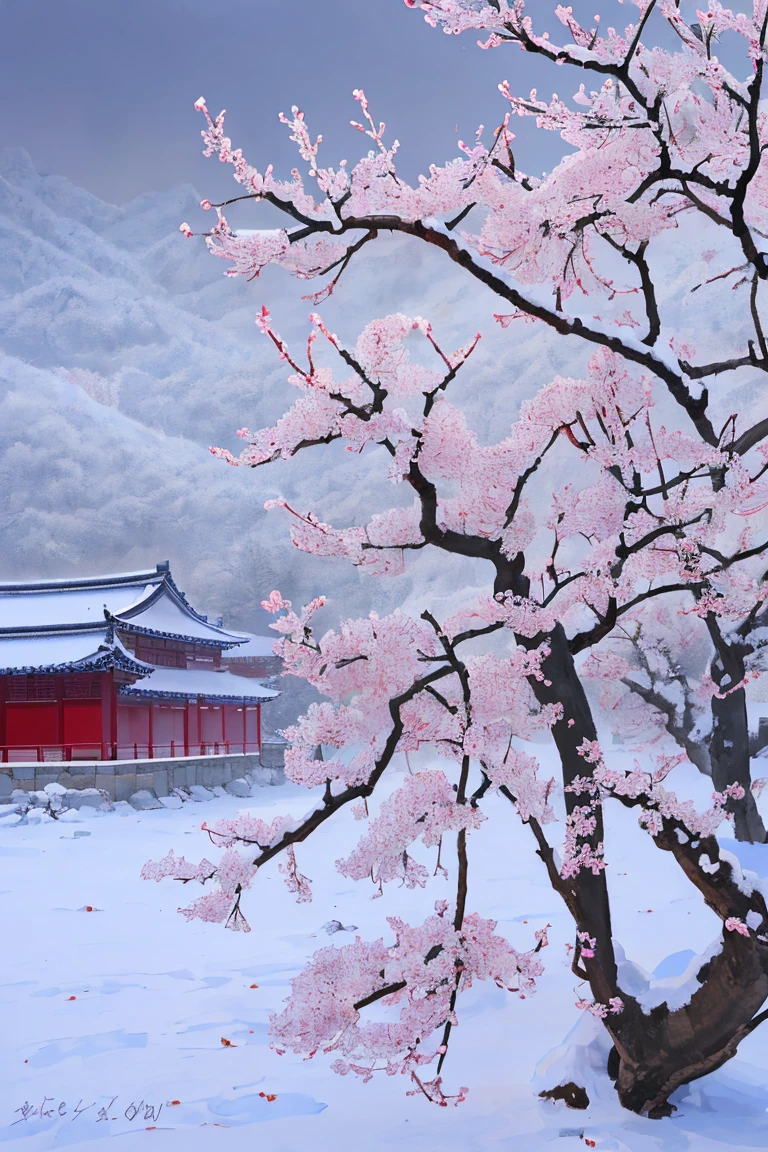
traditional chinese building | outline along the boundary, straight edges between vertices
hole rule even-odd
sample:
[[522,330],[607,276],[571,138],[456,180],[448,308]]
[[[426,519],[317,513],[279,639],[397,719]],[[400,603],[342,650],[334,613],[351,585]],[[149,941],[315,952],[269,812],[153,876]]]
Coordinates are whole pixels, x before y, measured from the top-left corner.
[[279,694],[252,677],[237,676],[224,665],[228,655],[241,646],[265,647],[268,641],[224,629],[220,619],[214,622],[194,610],[175,585],[167,561],[151,571],[91,578],[0,585],[0,755],[3,761],[120,760],[259,752],[261,747],[261,705]]

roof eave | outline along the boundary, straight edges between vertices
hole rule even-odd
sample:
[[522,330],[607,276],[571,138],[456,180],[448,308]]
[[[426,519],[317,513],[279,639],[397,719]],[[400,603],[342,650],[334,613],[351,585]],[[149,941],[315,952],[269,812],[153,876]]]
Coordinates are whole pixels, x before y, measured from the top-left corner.
[[138,689],[132,685],[123,685],[119,687],[118,694],[122,696],[134,696],[140,698],[146,698],[150,697],[167,699],[200,700],[209,700],[224,704],[228,703],[237,704],[249,703],[260,704],[269,702],[282,694],[278,691],[268,690],[271,694],[258,696],[246,695],[216,695],[209,693],[196,693],[192,691],[167,691],[154,689],[148,684]]
[[220,637],[199,637],[144,627],[126,620],[120,615],[111,618],[118,629],[137,634],[166,638],[193,644],[198,644],[221,649],[228,649],[236,647],[244,642],[223,632]]

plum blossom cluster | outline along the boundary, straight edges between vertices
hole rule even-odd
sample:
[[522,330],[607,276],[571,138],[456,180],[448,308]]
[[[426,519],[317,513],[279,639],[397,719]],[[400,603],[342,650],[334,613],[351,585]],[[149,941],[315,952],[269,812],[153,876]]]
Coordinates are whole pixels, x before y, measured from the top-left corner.
[[205,859],[195,866],[181,857],[175,857],[172,849],[162,861],[145,863],[141,874],[143,879],[159,881],[168,878],[188,883],[194,880],[202,884],[212,883],[211,890],[195,900],[188,906],[179,910],[187,920],[196,919],[214,923],[225,923],[227,927],[235,931],[250,932],[250,926],[240,910],[240,897],[242,892],[250,886],[257,870],[255,866],[234,849],[228,848],[215,866]]
[[[272,848],[297,828],[298,822],[288,817],[276,817],[269,823],[242,811],[231,818],[216,821],[212,826],[204,822],[202,828],[215,846],[226,849],[215,865],[204,858],[197,865],[175,855],[172,849],[161,861],[145,863],[141,874],[143,879],[159,881],[168,878],[185,883],[194,882],[210,885],[210,890],[179,911],[189,920],[194,919],[223,924],[234,931],[250,932],[250,926],[241,909],[241,895],[252,885],[258,866],[243,856],[235,847],[240,844],[254,846],[261,850]],[[281,867],[288,890],[296,894],[299,903],[312,898],[306,878],[297,870],[293,846],[288,843],[286,864]]]
[[[443,1045],[435,1034],[456,1020],[454,1007],[457,984],[469,989],[475,981],[489,980],[522,996],[533,994],[542,969],[537,946],[529,953],[518,953],[495,931],[496,923],[470,913],[458,929],[447,915],[444,902],[437,906],[437,913],[415,927],[394,916],[387,919],[396,941],[388,946],[381,939],[368,944],[358,937],[352,945],[320,949],[302,973],[292,981],[291,995],[283,1012],[272,1019],[273,1047],[281,1052],[290,1050],[312,1056],[319,1052],[338,1055],[332,1067],[343,1076],[352,1072],[367,1081],[379,1070],[389,1075],[404,1074],[418,1078],[418,1070],[440,1056]],[[387,1011],[387,1020],[367,1020],[364,1008],[378,1001]]]
[[594,848],[588,841],[596,832],[597,820],[591,805],[582,805],[576,807],[566,818],[566,831],[560,875],[565,879],[576,877],[581,869],[587,869],[597,876],[606,866],[602,841]]
[[639,822],[655,838],[665,829],[667,821],[675,825],[686,839],[694,840],[712,837],[725,819],[729,818],[728,801],[743,799],[746,790],[738,783],[728,784],[724,790],[712,792],[712,806],[702,812],[697,809],[693,801],[680,799],[675,792],[663,787],[661,781],[680,758],[667,759],[656,773],[645,771],[635,759],[633,770],[621,772],[606,766],[600,745],[596,742],[584,742],[581,753],[587,761],[595,766],[589,776],[577,777],[567,786],[567,790],[577,795],[588,794],[591,798],[590,804],[573,810],[580,835],[588,835],[592,832],[591,822],[594,818],[594,807],[600,804],[605,796],[613,796],[641,806]]
[[368,877],[377,885],[398,879],[408,888],[424,887],[430,875],[429,869],[409,855],[408,849],[418,838],[427,847],[439,847],[444,834],[450,831],[478,829],[486,816],[469,805],[457,803],[456,796],[446,775],[440,769],[411,775],[381,807],[380,814],[370,822],[368,831],[348,858],[336,862],[337,869],[350,879],[359,880]]
[[619,997],[611,997],[607,1004],[580,999],[574,1004],[577,1008],[590,1014],[599,1019],[604,1019],[610,1015],[619,1015],[624,1009],[624,1001]]

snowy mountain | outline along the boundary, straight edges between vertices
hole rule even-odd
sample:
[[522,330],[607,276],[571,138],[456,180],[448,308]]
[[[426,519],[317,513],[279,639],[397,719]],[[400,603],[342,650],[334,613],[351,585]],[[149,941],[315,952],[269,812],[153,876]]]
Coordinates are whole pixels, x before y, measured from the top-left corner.
[[[303,343],[310,304],[301,299],[301,286],[273,268],[255,284],[228,279],[200,241],[187,241],[177,232],[180,219],[199,217],[199,196],[190,186],[141,196],[122,207],[110,205],[59,177],[40,175],[23,149],[0,153],[0,348],[0,473],[2,477],[2,574],[9,578],[131,568],[169,557],[196,605],[225,615],[234,625],[263,630],[266,621],[257,604],[275,586],[299,601],[322,591],[343,595],[345,611],[391,605],[413,575],[375,584],[334,562],[319,569],[290,546],[286,522],[261,510],[265,499],[281,492],[333,522],[359,522],[371,513],[370,493],[361,482],[360,461],[340,452],[317,469],[317,456],[251,473],[228,468],[206,452],[211,443],[235,447],[234,429],[270,423],[292,399],[284,368],[253,324],[254,313],[267,302],[284,337]],[[352,269],[322,313],[349,343],[367,320],[394,310],[430,316],[445,344],[459,343],[480,328],[487,334],[460,388],[477,395],[480,383],[494,404],[472,407],[481,435],[498,435],[513,417],[520,397],[554,371],[567,369],[564,346],[527,327],[522,345],[492,323],[494,300],[423,248],[398,239],[381,243]],[[409,495],[380,484],[381,507]],[[373,452],[367,466],[380,475],[382,462]]]

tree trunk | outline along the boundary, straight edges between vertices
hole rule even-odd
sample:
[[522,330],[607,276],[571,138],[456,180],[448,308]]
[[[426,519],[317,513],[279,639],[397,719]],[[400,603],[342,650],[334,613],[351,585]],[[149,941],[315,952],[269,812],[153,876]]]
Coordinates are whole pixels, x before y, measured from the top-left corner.
[[[676,1089],[719,1068],[735,1054],[739,1044],[762,1019],[757,1015],[768,996],[768,939],[750,931],[748,936],[724,929],[722,950],[697,973],[700,986],[684,1007],[671,1012],[665,1003],[645,1014],[637,1000],[620,990],[610,934],[611,914],[605,875],[582,870],[572,881],[576,926],[598,939],[594,958],[582,961],[594,999],[603,1005],[618,994],[625,1004],[624,1011],[604,1019],[618,1054],[616,1088],[621,1104],[629,1110],[655,1118],[667,1115],[673,1110],[668,1098]],[[560,755],[564,784],[590,774],[591,766],[577,750],[583,739],[596,740],[595,728],[586,696],[576,671],[564,631],[559,625],[546,639],[551,651],[541,667],[549,683],[530,680],[539,703],[563,703],[564,718],[553,726],[553,735]],[[750,911],[758,914],[763,934],[768,928],[768,910],[761,893],[742,890],[726,861],[712,874],[701,867],[702,854],[714,863],[720,860],[716,838],[694,839],[666,818],[663,830],[653,838],[658,849],[671,852],[686,875],[723,923],[730,915],[745,923]],[[745,799],[735,811],[740,832],[745,825],[754,800],[750,788],[746,709],[742,689],[712,702],[721,708],[725,720],[716,727],[720,733],[743,733],[739,754],[746,748],[746,759],[734,761],[728,735],[721,736],[730,774],[745,770]],[[590,841],[593,847],[603,839],[602,806],[596,804],[597,827]],[[566,810],[570,812],[587,798],[565,791]],[[743,782],[730,775],[726,783]]]
[[743,800],[732,802],[729,806],[734,814],[734,827],[736,840],[765,843],[766,831],[751,789],[749,734],[745,693],[743,687],[721,699],[713,696],[712,705],[713,728],[710,743],[710,754],[713,784],[718,791],[723,791],[728,784],[738,783],[746,790]]
[[[581,960],[595,1001],[606,1006],[612,996],[621,996],[625,1009],[604,1019],[618,1055],[615,1089],[624,1108],[654,1118],[671,1114],[670,1096],[677,1088],[713,1071],[733,1057],[740,1043],[761,1021],[760,1008],[768,997],[768,939],[750,931],[748,936],[724,929],[722,949],[696,975],[700,985],[686,1005],[672,1012],[665,1003],[645,1014],[637,1000],[620,990],[611,934],[611,910],[605,874],[583,870],[566,883],[554,871],[550,877],[575,919],[577,929],[596,937],[595,956]],[[597,740],[592,713],[576,668],[564,629],[558,624],[552,633],[531,638],[516,636],[517,643],[530,650],[546,642],[550,650],[541,667],[546,680],[529,679],[538,703],[563,705],[563,718],[551,728],[561,761],[564,786],[591,774],[591,764],[577,751],[583,740]],[[728,864],[722,861],[714,873],[703,869],[699,862],[703,854],[713,863],[720,860],[716,838],[693,839],[666,817],[662,831],[653,838],[658,849],[671,852],[680,867],[723,923],[731,915],[743,923],[751,911],[758,914],[763,934],[768,930],[768,908],[761,893],[741,889]],[[754,797],[750,790],[748,732],[743,688],[719,698],[713,697],[713,712],[716,717],[713,751],[719,753],[718,769],[729,773],[726,783],[742,783],[746,799],[734,806],[738,834],[766,832],[753,819]],[[728,660],[721,665],[724,687],[743,681],[743,656],[726,645]],[[603,839],[602,804],[593,806],[597,824],[589,842],[594,849]],[[588,797],[565,791],[566,813],[590,801]],[[741,658],[741,674],[732,663],[735,655]]]
[[[578,777],[590,777],[593,766],[577,751],[583,740],[596,741],[597,735],[589,703],[577,673],[564,629],[558,624],[552,633],[532,640],[517,636],[517,643],[532,648],[545,640],[551,651],[541,665],[546,681],[531,678],[530,683],[537,700],[542,705],[559,703],[563,705],[563,718],[552,726],[552,732],[561,762],[563,783],[566,788]],[[577,927],[596,939],[595,957],[586,964],[593,993],[598,1000],[605,1003],[616,994],[617,972],[612,940],[610,905],[604,869],[595,875],[589,870],[582,869],[572,882],[575,890]],[[602,805],[594,807],[596,829],[587,842],[595,850],[604,840]],[[590,797],[564,791],[566,812],[569,816],[576,807],[590,803]]]
[[746,938],[736,932],[724,932],[723,949],[698,974],[701,985],[687,1005],[671,1013],[665,1003],[645,1015],[635,1001],[630,1001],[621,1015],[606,1020],[606,1025],[614,1041],[619,1058],[616,1088],[621,1104],[632,1111],[655,1118],[668,1115],[674,1110],[668,1098],[676,1089],[717,1069],[735,1055],[739,1043],[754,1029],[756,1016],[768,995],[768,973],[766,969],[766,949],[752,936]]
[[[744,685],[746,651],[743,644],[729,643],[722,635],[715,620],[709,630],[716,648],[716,655],[711,664],[710,671],[714,683],[723,696],[712,696],[712,732],[708,740],[713,784],[718,791],[724,791],[729,784],[739,784],[745,789],[744,799],[730,801],[727,809],[734,814],[734,830],[737,841],[766,842],[766,831],[751,790],[750,745],[746,698]],[[741,685],[734,690],[728,691],[732,685]]]

